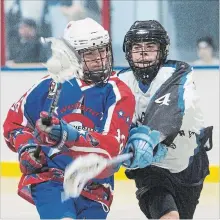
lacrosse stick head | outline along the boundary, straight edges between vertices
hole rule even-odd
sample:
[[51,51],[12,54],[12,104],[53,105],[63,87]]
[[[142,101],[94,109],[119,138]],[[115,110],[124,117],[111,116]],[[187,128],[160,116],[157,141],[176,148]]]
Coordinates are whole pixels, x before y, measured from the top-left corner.
[[52,56],[51,57],[44,65],[45,65],[54,81],[58,83],[63,83],[70,80],[75,77],[80,79],[83,75],[83,71],[82,62],[80,58],[80,57],[76,51],[65,39],[61,38],[56,38],[50,37],[52,38],[41,38],[42,43],[51,43]]
[[108,162],[108,160],[103,157],[96,154],[89,154],[85,156],[81,156],[77,158],[71,163],[67,166],[65,170],[63,187],[64,189],[64,194],[66,198],[75,198],[79,197],[83,189],[88,182],[90,180],[94,178],[100,174],[106,167]]
[[94,83],[96,84],[106,82],[109,78],[111,74],[112,70],[112,65],[113,59],[112,54],[111,43],[108,31],[103,28],[102,26],[92,19],[88,18],[80,20],[74,21],[69,22],[66,27],[64,33],[64,39],[77,51],[80,56],[83,63],[83,75],[82,80],[88,83]]

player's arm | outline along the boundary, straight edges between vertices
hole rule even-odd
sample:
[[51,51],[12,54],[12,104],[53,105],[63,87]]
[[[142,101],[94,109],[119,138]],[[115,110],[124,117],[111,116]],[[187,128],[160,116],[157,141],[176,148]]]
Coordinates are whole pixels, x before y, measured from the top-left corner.
[[193,71],[191,67],[187,64],[183,63],[179,69],[177,69],[175,75],[169,79],[168,83],[164,85],[164,87],[161,93],[157,94],[152,101],[146,113],[144,122],[143,124],[148,126],[152,130],[156,130],[160,132],[163,137],[160,140],[167,145],[170,145],[179,133],[182,130],[198,132],[198,134],[203,122],[203,117],[199,105],[199,98],[196,92],[195,84],[193,81]]
[[[39,82],[39,83],[35,85],[24,94],[18,101],[13,104],[9,110],[6,118],[3,125],[4,135],[5,140],[8,146],[12,151],[17,152],[18,150],[19,144],[17,144],[18,140],[23,139],[24,137],[24,141],[28,141],[31,137],[32,139],[36,120],[38,119],[41,111],[42,111],[43,107],[45,94],[47,93],[50,84],[50,80],[46,77]],[[45,85],[49,84],[46,90]]]
[[26,157],[26,161],[28,160],[36,168],[41,168],[41,163],[43,158],[40,157],[38,161],[31,159],[36,148],[37,144],[34,139],[33,130],[34,130],[35,122],[39,117],[39,112],[42,112],[42,107],[38,104],[43,103],[44,92],[42,88],[43,84],[50,82],[46,79],[42,79],[40,83],[34,86],[29,90],[20,98],[18,102],[14,103],[9,110],[6,119],[3,124],[4,136],[7,146],[13,151],[19,153],[19,159],[21,163],[21,169],[23,173],[29,173],[30,170],[27,171],[25,167],[22,167],[22,163],[23,157]]
[[48,141],[53,143],[53,147],[55,147],[61,150],[65,147],[72,150],[73,156],[76,157],[76,156],[91,153],[96,153],[103,156],[110,158],[110,157],[118,155],[122,150],[125,145],[128,135],[132,119],[134,113],[135,103],[134,97],[131,92],[123,82],[122,88],[114,87],[116,92],[112,92],[108,97],[106,102],[105,109],[102,119],[102,125],[100,131],[87,131],[80,132],[72,126],[64,121],[58,119],[54,117],[52,121],[53,125],[49,128],[42,125],[42,121],[41,119],[37,121],[36,126],[38,134],[37,135],[39,143],[44,143]]

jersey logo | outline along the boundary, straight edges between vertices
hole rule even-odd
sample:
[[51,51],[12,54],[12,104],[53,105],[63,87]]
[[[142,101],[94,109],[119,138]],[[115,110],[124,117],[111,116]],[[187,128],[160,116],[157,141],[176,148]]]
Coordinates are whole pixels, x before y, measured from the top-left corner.
[[168,93],[163,96],[155,100],[155,103],[162,105],[167,105],[168,107],[170,99],[169,98],[171,93]]

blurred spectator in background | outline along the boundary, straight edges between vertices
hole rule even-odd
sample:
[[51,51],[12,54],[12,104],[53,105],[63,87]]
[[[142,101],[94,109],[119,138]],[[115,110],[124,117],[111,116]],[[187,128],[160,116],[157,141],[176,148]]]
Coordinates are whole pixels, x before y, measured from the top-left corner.
[[67,17],[68,21],[83,19],[87,17],[89,17],[93,19],[99,23],[101,23],[101,1],[99,0],[61,0],[61,5],[62,5],[61,9],[64,15]]
[[[74,20],[85,19],[83,18],[89,17],[101,24],[101,4],[102,0],[44,0],[46,1],[45,6],[49,9],[45,9],[43,14],[45,17],[45,19],[49,20],[50,24],[51,24],[52,36],[55,37],[61,37],[63,33],[63,30],[68,22]],[[45,16],[47,12],[48,10],[48,13],[49,17]]]
[[[61,10],[61,6],[62,0],[44,0],[45,2],[45,6],[43,16],[44,14],[44,16],[43,20],[48,22],[51,26],[51,35],[54,37],[58,38],[62,36],[63,35],[63,31],[68,21],[67,17],[63,14]],[[69,0],[67,0],[68,3]]]
[[38,37],[61,37],[66,24],[71,20],[77,20],[89,17],[101,24],[101,14],[102,0],[33,0],[29,1],[25,0],[9,0],[5,2],[6,8],[6,36],[7,58],[7,65],[15,63],[28,63],[45,62],[50,55],[51,50],[47,51],[44,49],[49,45],[42,45]]
[[47,51],[42,44],[37,34],[37,26],[35,21],[31,19],[24,19],[20,21],[18,28],[18,40],[15,44],[15,46],[11,52],[9,59],[14,61],[16,63],[32,63],[45,62],[48,58]]
[[[18,23],[21,21],[22,17],[20,2],[19,0],[16,0],[12,2],[9,1],[4,3],[7,7],[8,5],[8,11],[6,11],[6,20],[5,18],[6,24],[6,40],[7,56],[7,60],[12,60],[15,55],[14,56],[15,49],[19,40],[18,31]],[[12,4],[9,4],[10,3]]]
[[197,40],[197,54],[199,58],[199,59],[193,62],[193,65],[219,65],[219,59],[214,56],[214,49],[215,49],[213,41],[211,37],[203,37]]

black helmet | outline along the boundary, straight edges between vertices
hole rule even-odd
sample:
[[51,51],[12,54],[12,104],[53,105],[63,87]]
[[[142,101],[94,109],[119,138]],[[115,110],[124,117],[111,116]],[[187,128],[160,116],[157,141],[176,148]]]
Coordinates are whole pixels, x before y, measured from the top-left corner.
[[[149,20],[145,21],[137,21],[134,23],[126,34],[124,40],[123,46],[123,50],[131,68],[133,71],[136,78],[141,81],[145,84],[149,84],[154,79],[158,72],[160,67],[165,61],[167,57],[170,41],[169,37],[165,29],[164,28],[158,21],[154,20]],[[143,42],[147,42],[158,43],[160,46],[158,56],[156,61],[152,64],[150,64],[145,67],[137,67],[133,61],[132,56],[132,45],[135,43],[141,43]]]

